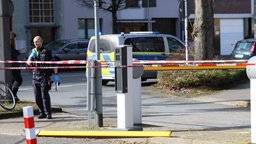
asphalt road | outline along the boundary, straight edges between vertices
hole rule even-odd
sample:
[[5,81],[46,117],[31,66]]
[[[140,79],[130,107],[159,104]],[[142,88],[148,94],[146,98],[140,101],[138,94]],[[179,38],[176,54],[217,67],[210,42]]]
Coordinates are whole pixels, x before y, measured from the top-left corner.
[[[182,138],[181,141],[175,142],[180,144],[183,143],[221,143],[250,142],[250,111],[248,108],[238,107],[238,102],[250,99],[249,98],[249,87],[248,83],[242,85],[231,90],[222,91],[216,94],[197,98],[187,98],[168,96],[153,90],[151,86],[156,80],[142,82],[142,120],[145,130],[164,130],[173,131],[173,136],[170,140],[174,143],[173,141],[178,138]],[[57,92],[53,90],[51,92],[52,105],[60,107],[71,114],[80,118],[87,119],[86,104],[86,79],[84,71],[63,71],[59,73],[61,80],[61,84]],[[103,119],[112,119],[112,121],[116,121],[117,114],[116,105],[116,94],[114,88],[114,83],[110,83],[106,86],[103,86]],[[25,100],[34,101],[34,97],[32,92],[31,79],[31,72],[23,72],[24,83],[22,85],[18,94],[21,100]],[[107,141],[99,139],[75,139],[74,143],[91,143],[89,142],[98,143],[113,143],[113,140]],[[9,135],[8,136],[1,134],[0,138],[4,137],[10,140],[10,141],[15,140],[16,144],[20,140],[22,141],[25,137]],[[69,139],[61,139],[47,138],[40,138],[40,142],[49,141],[53,140],[56,143],[66,143]],[[49,125],[50,126],[58,125],[58,123],[63,116],[56,115],[57,118],[52,121]],[[72,123],[71,121],[63,124],[67,127]],[[21,122],[15,119],[11,123],[19,123]],[[108,123],[104,123],[104,126],[108,127]],[[8,121],[1,121],[8,124]]]

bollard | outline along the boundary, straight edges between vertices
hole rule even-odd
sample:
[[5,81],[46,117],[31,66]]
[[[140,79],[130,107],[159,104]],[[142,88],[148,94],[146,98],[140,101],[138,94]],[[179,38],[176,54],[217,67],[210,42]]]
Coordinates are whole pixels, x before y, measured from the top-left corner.
[[35,129],[34,118],[33,107],[31,106],[25,106],[27,107],[23,107],[23,111],[24,123],[25,127],[26,139],[26,143],[29,144],[37,144],[36,135]]
[[[251,106],[251,143],[255,144],[256,142],[256,88],[255,90],[256,84],[256,66],[254,65],[247,65],[246,67],[246,71],[248,78],[249,76],[250,82],[250,96],[251,104],[250,102]],[[256,56],[253,57],[248,60],[248,62],[249,64],[256,63]]]

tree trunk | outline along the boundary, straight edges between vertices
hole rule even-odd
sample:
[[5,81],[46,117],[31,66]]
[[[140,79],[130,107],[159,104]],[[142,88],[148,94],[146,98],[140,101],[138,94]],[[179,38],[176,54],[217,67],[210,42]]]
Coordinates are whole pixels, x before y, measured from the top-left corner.
[[112,24],[113,34],[117,34],[118,30],[117,19],[116,11],[113,11],[112,14]]
[[214,55],[214,49],[213,45],[214,35],[214,22],[213,15],[212,0],[195,0],[195,20],[193,32],[195,49],[195,60],[202,60],[209,59],[213,59]]

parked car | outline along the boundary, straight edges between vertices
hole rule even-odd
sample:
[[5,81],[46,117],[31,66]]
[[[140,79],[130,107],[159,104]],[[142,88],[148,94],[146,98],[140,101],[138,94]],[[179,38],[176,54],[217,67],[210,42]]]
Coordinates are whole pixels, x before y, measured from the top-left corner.
[[237,42],[236,43],[232,51],[231,55],[231,59],[247,59],[251,58],[251,57],[256,55],[256,46],[255,48],[256,44],[256,39],[244,39],[246,40],[241,40]]
[[89,41],[90,40],[84,39],[74,39],[76,40],[68,39],[61,39],[48,43],[50,44],[45,45],[45,47],[51,50],[52,50],[53,56],[54,56],[56,60],[86,60],[86,56],[87,48]]

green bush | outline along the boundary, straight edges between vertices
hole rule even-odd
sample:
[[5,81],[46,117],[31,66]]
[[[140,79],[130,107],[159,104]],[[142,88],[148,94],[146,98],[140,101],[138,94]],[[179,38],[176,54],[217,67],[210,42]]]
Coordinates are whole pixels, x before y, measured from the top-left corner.
[[180,70],[164,71],[160,71],[159,70],[157,80],[158,78],[158,82],[157,86],[159,87],[177,90],[184,88],[203,87],[211,88],[214,89],[218,89],[229,88],[235,85],[236,84],[238,84],[247,79],[246,70],[244,69],[224,69],[218,70],[220,69],[216,70]]
[[[158,71],[158,77],[157,75],[158,83],[155,85],[159,88],[174,90],[183,90],[187,88],[196,88],[217,89],[222,89],[229,88],[244,81],[248,79],[246,74],[246,70],[244,69],[217,69],[211,70],[213,69],[209,70],[180,70],[162,71]],[[172,53],[169,55],[168,60],[185,60],[185,51],[183,48],[183,50]],[[189,57],[188,55],[189,60],[194,60],[194,54],[195,56],[194,49],[192,48],[190,49],[189,50]],[[221,57],[217,56],[213,59],[221,59]]]

